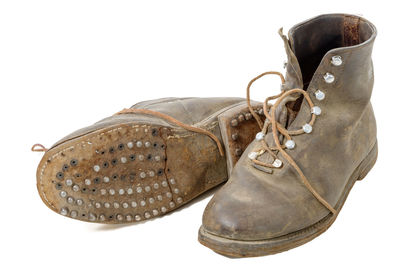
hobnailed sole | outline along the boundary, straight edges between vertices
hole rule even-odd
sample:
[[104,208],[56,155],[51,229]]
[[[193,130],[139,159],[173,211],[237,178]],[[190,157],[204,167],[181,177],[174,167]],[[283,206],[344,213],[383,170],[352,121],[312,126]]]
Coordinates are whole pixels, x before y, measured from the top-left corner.
[[343,206],[350,191],[357,180],[362,180],[372,168],[376,161],[378,153],[377,142],[368,155],[355,170],[351,176],[335,208],[338,212],[334,215],[331,213],[315,224],[299,231],[275,238],[266,240],[248,241],[234,240],[221,237],[208,232],[201,226],[199,230],[198,240],[202,244],[220,254],[233,257],[250,257],[270,255],[285,251],[297,247],[310,241],[326,231],[334,222],[338,214]]
[[[206,135],[192,132],[177,127],[140,122],[133,122],[116,125],[89,133],[65,142],[49,150],[44,156],[37,169],[37,188],[44,203],[55,212],[68,217],[84,221],[111,224],[137,222],[163,215],[176,209],[208,190],[224,182],[228,177],[226,157],[220,155],[216,143]],[[233,147],[243,150],[251,141],[256,132],[256,120],[248,116],[240,125],[223,124],[217,120],[209,124],[209,130],[217,134],[224,127],[251,127],[240,137],[225,147],[227,151]],[[220,114],[218,118],[224,117],[228,121],[243,116],[242,112],[246,112],[246,108],[242,105],[234,108],[236,113]]]

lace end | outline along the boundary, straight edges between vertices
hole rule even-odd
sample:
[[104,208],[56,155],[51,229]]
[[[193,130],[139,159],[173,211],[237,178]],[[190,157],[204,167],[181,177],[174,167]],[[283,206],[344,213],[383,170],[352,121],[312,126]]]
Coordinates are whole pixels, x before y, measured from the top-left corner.
[[31,151],[36,152],[46,152],[49,150],[46,147],[41,144],[34,144],[31,149]]

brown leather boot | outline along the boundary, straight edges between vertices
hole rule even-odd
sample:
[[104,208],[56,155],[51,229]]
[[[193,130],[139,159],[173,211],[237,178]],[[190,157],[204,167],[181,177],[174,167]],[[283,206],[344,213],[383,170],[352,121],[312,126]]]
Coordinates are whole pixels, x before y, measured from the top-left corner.
[[[250,113],[245,99],[237,98],[169,98],[138,103],[131,108],[75,132],[62,139],[44,154],[37,171],[37,188],[44,203],[55,212],[73,218],[86,221],[106,223],[124,223],[143,220],[162,215],[179,207],[206,191],[218,185],[226,180],[231,169],[259,129],[256,121]],[[262,112],[262,103],[252,102],[252,106]],[[32,150],[38,150],[37,145]]]
[[[373,84],[373,69],[371,57],[372,48],[376,35],[376,29],[372,23],[357,16],[338,14],[329,14],[320,16],[294,26],[289,32],[289,40],[281,34],[284,41],[288,57],[286,81],[281,94],[267,99],[263,109],[267,117],[262,132],[258,133],[255,140],[250,144],[233,170],[229,180],[216,194],[209,203],[204,213],[202,226],[199,231],[199,242],[221,254],[239,257],[267,255],[284,251],[306,243],[324,232],[334,221],[342,207],[350,190],[356,181],[363,179],[375,163],[377,156],[376,124],[370,100]],[[274,105],[268,103],[270,99],[276,99]]]

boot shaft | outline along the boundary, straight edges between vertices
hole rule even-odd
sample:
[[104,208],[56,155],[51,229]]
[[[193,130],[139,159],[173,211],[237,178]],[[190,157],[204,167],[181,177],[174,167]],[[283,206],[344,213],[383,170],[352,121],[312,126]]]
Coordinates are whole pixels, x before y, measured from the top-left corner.
[[354,15],[336,14],[328,14],[311,19],[294,26],[289,30],[288,39],[282,35],[288,56],[286,89],[298,87],[310,91],[314,90],[329,91],[330,95],[330,102],[359,104],[366,106],[370,98],[374,81],[371,55],[376,33],[376,29],[374,25],[363,18]]

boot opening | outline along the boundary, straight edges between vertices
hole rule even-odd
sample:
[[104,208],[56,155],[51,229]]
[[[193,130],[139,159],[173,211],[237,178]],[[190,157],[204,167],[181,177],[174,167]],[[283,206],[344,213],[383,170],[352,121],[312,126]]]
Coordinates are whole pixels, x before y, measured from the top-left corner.
[[318,17],[308,22],[299,25],[290,31],[289,37],[290,35],[292,49],[298,60],[301,70],[303,76],[304,90],[306,90],[314,74],[324,55],[331,49],[357,45],[366,41],[373,35],[373,27],[366,21],[358,17],[354,16],[337,14]]

